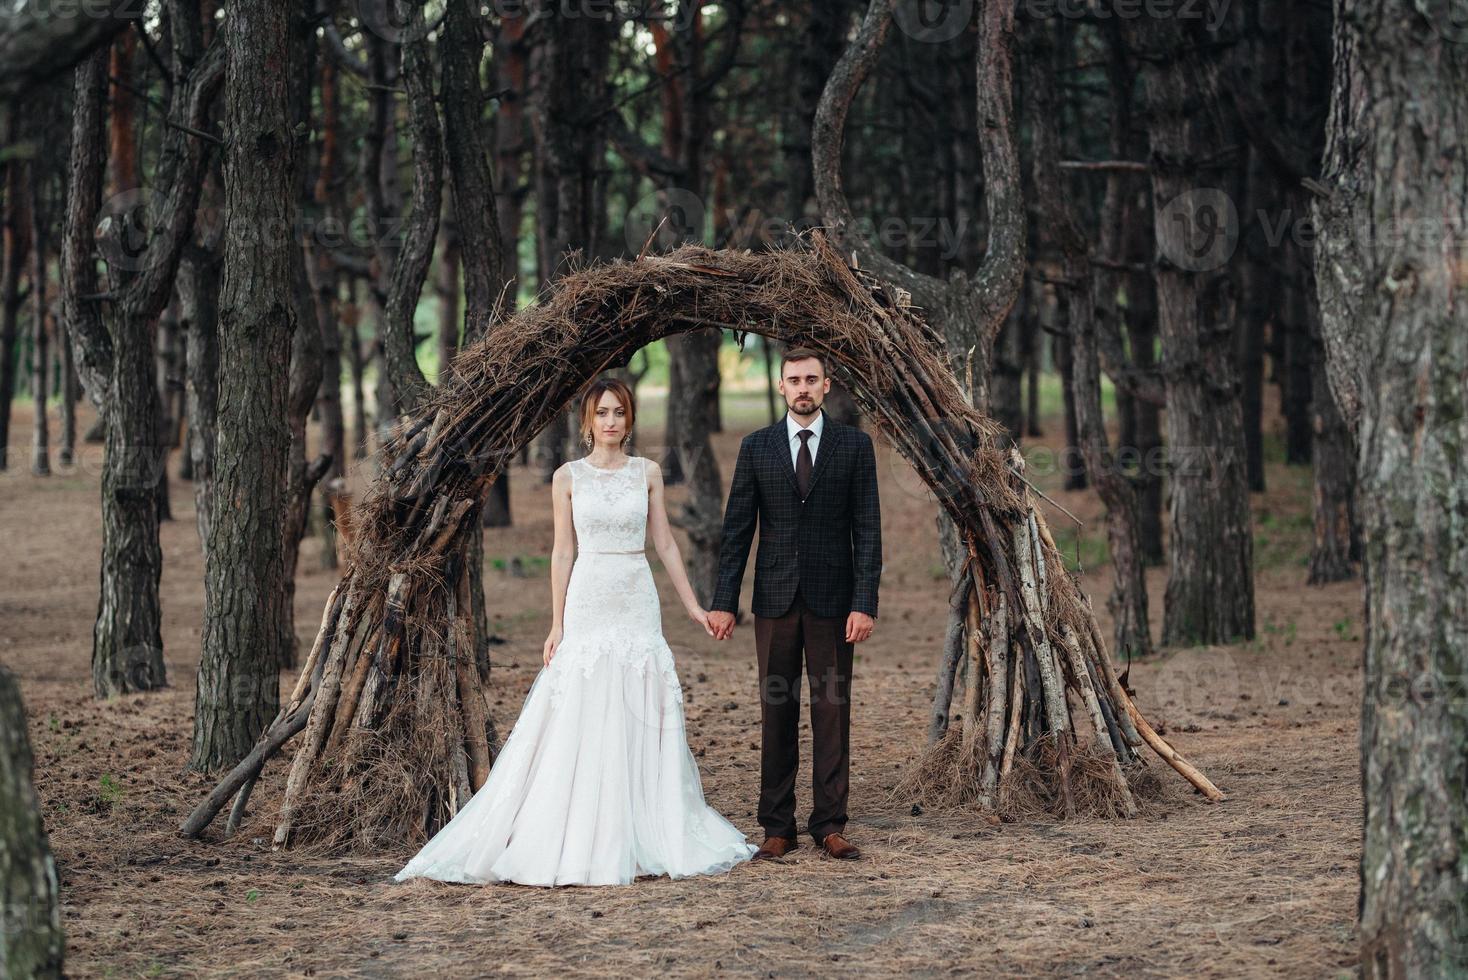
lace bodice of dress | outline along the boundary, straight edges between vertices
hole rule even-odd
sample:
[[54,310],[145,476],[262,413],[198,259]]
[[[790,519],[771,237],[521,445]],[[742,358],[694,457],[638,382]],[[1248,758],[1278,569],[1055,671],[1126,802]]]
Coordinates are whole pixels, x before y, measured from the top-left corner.
[[582,459],[572,461],[572,514],[579,552],[589,553],[604,552],[640,551],[645,547],[647,510],[646,459],[641,457],[631,457],[616,470],[603,470]]

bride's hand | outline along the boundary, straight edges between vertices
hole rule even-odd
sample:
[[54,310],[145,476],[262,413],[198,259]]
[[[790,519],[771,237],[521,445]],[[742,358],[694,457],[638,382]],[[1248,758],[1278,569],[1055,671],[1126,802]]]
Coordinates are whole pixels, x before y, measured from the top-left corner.
[[706,633],[711,636],[716,636],[716,635],[709,621],[709,616],[708,612],[700,607],[696,606],[688,609],[688,614],[693,621],[703,627]]
[[560,628],[553,628],[550,632],[543,646],[543,664],[548,667],[563,637],[563,630]]

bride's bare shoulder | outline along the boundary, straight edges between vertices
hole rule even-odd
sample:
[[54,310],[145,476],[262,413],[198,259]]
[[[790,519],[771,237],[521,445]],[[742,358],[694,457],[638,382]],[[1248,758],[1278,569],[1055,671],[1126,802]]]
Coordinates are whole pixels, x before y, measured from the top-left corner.
[[569,488],[573,477],[573,468],[577,462],[573,460],[564,463],[555,470],[552,477],[552,491],[561,491]]

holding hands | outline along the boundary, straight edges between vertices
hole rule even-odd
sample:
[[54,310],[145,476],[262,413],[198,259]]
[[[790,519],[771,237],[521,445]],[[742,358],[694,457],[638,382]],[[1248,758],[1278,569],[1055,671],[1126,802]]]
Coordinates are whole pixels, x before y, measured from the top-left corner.
[[[845,641],[853,643],[863,642],[872,635],[874,628],[874,618],[865,613],[853,611],[848,615],[845,631]],[[728,639],[732,635],[735,625],[735,617],[733,613],[722,611],[706,612],[706,628],[711,635],[720,640]]]
[[735,617],[733,613],[725,611],[712,611],[707,614],[707,618],[710,629],[710,634],[719,640],[727,639],[731,636],[735,626]]
[[712,626],[710,621],[712,616],[718,614],[712,614],[696,604],[686,607],[686,610],[691,619],[696,623],[703,627],[706,633],[717,638],[717,634]]

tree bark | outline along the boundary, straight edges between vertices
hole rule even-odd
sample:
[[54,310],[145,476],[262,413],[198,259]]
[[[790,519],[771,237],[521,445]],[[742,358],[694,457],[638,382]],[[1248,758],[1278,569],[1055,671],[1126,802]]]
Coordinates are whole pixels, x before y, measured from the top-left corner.
[[1226,195],[1197,189],[1208,184],[1208,114],[1192,104],[1189,92],[1213,93],[1215,67],[1185,30],[1186,20],[1158,15],[1127,24],[1141,63],[1151,152],[1159,325],[1163,349],[1172,542],[1163,632],[1165,646],[1223,643],[1252,638],[1255,633],[1251,519],[1234,341],[1236,309],[1234,283],[1227,272],[1227,241],[1208,234],[1234,232],[1218,198]]
[[[99,208],[106,153],[104,103],[108,54],[104,48],[83,61],[76,71],[67,215],[63,243],[63,304],[85,386],[106,422],[101,498],[103,541],[99,602],[93,637],[93,685],[96,696],[165,686],[158,588],[161,567],[155,495],[156,390],[152,376],[151,337],[111,336],[92,297],[99,292],[93,255],[93,235]],[[128,445],[128,432],[141,434],[144,445]]]
[[1336,0],[1334,74],[1322,195],[1315,208],[1317,278],[1331,385],[1343,417],[1357,432],[1360,513],[1365,544],[1366,618],[1361,734],[1364,829],[1361,864],[1360,929],[1362,974],[1372,978],[1458,975],[1468,968],[1468,857],[1463,828],[1468,824],[1468,703],[1462,688],[1468,668],[1468,531],[1462,503],[1468,499],[1468,319],[1462,266],[1468,217],[1468,171],[1461,152],[1468,111],[1460,94],[1468,87],[1468,49],[1439,27],[1460,28],[1446,2],[1422,6],[1400,0]]
[[[31,245],[32,263],[30,281],[32,308],[31,339],[31,394],[33,402],[31,473],[37,476],[50,476],[50,448],[48,406],[51,371],[51,342],[47,298],[48,208],[43,188],[44,178],[41,161],[35,157],[27,168],[27,188],[31,226]],[[32,134],[38,148],[44,133],[39,119]]]
[[1312,405],[1314,446],[1312,452],[1313,478],[1313,543],[1310,556],[1307,584],[1316,585],[1347,580],[1354,577],[1359,551],[1357,528],[1355,448],[1351,435],[1339,413],[1328,384],[1323,346],[1318,345],[1313,372]]
[[[94,630],[93,681],[98,696],[164,686],[158,586],[161,573],[158,496],[165,449],[161,444],[153,338],[157,320],[172,294],[184,245],[191,239],[209,143],[195,134],[205,125],[209,106],[225,76],[225,53],[221,41],[204,48],[202,19],[196,5],[179,0],[168,7],[174,71],[168,113],[175,125],[166,128],[155,177],[158,190],[126,211],[108,215],[97,236],[112,279],[107,302],[99,303],[93,252],[106,152],[104,97],[108,51],[101,49],[77,70],[68,207],[63,254],[63,303],[78,372],[88,393],[105,418],[105,449],[102,480],[103,553],[99,610]],[[139,223],[148,233],[141,245],[127,234],[132,223]]]
[[284,562],[282,552],[290,441],[287,413],[292,332],[297,328],[292,298],[295,204],[295,151],[288,110],[289,4],[284,0],[248,0],[232,7],[226,39],[229,50],[225,121],[225,261],[220,324],[219,424],[211,533],[207,548],[203,652],[198,676],[191,769],[208,771],[228,767],[245,756],[277,711]]
[[19,978],[60,978],[63,974],[64,941],[57,870],[43,823],[33,781],[34,759],[29,741],[26,714],[15,679],[9,670],[0,665],[0,931],[0,975]]

